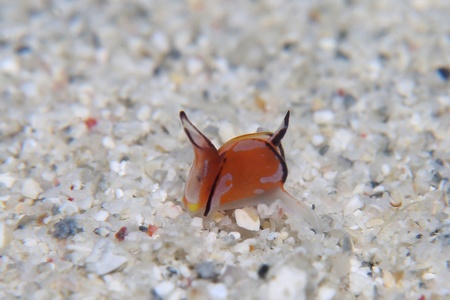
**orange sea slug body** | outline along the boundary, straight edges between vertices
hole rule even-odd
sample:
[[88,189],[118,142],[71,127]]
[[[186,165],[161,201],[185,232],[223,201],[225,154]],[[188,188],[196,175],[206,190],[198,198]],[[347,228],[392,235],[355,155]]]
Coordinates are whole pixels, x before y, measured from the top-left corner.
[[320,228],[317,217],[311,209],[288,194],[283,187],[288,173],[281,141],[288,128],[290,112],[286,114],[283,122],[276,132],[260,132],[239,136],[228,141],[217,150],[213,144],[190,122],[185,113],[181,110],[180,118],[185,131],[194,148],[195,156],[193,164],[188,176],[183,201],[188,210],[194,214],[202,214],[206,216],[213,211],[239,208],[263,202],[267,203],[282,199],[284,209],[292,213],[300,213],[316,231]]

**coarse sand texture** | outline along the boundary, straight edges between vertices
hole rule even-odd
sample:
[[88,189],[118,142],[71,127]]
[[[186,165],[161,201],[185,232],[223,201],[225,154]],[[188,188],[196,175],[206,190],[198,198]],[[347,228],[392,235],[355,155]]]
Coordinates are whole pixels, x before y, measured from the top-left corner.
[[[227,1],[209,0],[0,0],[0,299],[168,299],[294,299],[450,299],[450,0],[377,1],[363,0],[231,0]],[[282,144],[261,133],[272,152],[258,151],[222,168],[239,179],[266,169],[260,154],[272,153],[273,170],[251,189],[257,195],[272,180],[300,202],[301,211],[289,210],[280,194],[231,210],[223,211],[218,196],[211,195],[207,216],[190,214],[182,202],[194,157],[193,137],[185,134],[179,115],[181,110],[216,149],[238,135],[260,132],[276,132],[289,110],[289,128],[282,138]],[[221,196],[231,182],[237,187],[244,184],[228,180],[224,172],[215,185]],[[249,143],[228,151],[249,150]]]

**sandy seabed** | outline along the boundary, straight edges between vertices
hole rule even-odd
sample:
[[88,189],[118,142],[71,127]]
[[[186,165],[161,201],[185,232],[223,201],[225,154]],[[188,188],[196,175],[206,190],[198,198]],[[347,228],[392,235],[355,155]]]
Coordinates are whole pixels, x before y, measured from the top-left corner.
[[[63,1],[0,1],[0,299],[408,299],[447,299],[450,295],[450,20],[450,2],[445,0],[385,1],[291,1],[271,0],[249,1],[118,1]],[[178,115],[182,109],[217,147],[236,135],[253,132],[259,127],[276,130],[287,110],[291,111],[290,127],[283,141],[289,174],[284,188],[315,211],[323,231],[312,231],[300,218],[285,215],[277,203],[212,214],[206,218],[194,217],[184,210],[181,199],[193,156],[192,147],[182,129]]]

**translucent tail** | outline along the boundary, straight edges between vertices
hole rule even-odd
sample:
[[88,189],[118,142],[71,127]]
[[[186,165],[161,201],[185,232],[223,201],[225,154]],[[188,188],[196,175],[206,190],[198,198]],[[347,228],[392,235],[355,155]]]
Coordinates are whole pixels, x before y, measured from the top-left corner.
[[303,218],[312,228],[316,233],[322,233],[322,228],[319,219],[313,210],[308,206],[299,200],[295,198],[283,189],[280,189],[276,191],[274,196],[281,200],[280,205],[286,212],[288,216],[294,220],[299,217],[303,217]]

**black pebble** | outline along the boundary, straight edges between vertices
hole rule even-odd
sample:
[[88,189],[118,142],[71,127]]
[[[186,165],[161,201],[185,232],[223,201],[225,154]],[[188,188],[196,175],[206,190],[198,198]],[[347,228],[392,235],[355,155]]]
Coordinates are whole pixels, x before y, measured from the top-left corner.
[[374,188],[380,185],[381,183],[375,181],[371,181],[370,183],[372,188]]
[[290,51],[294,48],[295,44],[291,42],[285,42],[282,46],[283,50],[286,51]]
[[182,55],[180,51],[176,49],[171,49],[169,52],[169,57],[175,60],[178,60],[181,56]]
[[215,265],[213,262],[207,261],[208,262],[203,262],[196,266],[196,271],[199,277],[203,279],[213,279],[217,277],[218,275],[216,271]]
[[73,236],[77,233],[79,232],[77,225],[77,223],[74,219],[70,218],[64,218],[55,224],[54,227],[53,237],[60,240],[68,238],[69,236]]
[[259,269],[258,271],[258,275],[261,279],[265,279],[266,276],[268,272],[270,267],[266,264],[262,264]]
[[441,67],[436,70],[439,76],[443,79],[448,81],[450,77],[450,69],[446,67]]
[[319,149],[319,154],[323,156],[324,155],[327,153],[330,147],[327,145],[325,145]]
[[346,94],[344,97],[344,105],[346,109],[347,109],[356,104],[356,102],[357,102],[355,97],[354,96],[350,94]]
[[32,49],[30,47],[26,46],[21,46],[16,49],[16,53],[20,55],[26,55],[31,53],[32,51]]
[[178,275],[178,270],[175,268],[171,266],[169,266],[166,268],[169,273],[169,276]]

